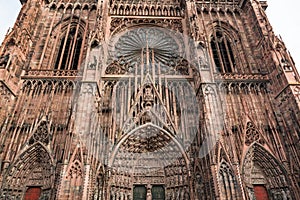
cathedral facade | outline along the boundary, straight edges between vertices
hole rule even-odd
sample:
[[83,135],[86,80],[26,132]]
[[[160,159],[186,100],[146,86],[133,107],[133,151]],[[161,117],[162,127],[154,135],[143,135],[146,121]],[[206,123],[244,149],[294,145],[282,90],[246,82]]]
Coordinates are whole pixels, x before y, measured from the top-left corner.
[[265,13],[266,1],[252,0],[53,0],[21,0],[22,8],[14,26],[7,34],[0,49],[0,199],[119,200],[273,200],[300,199],[300,78],[294,62],[281,39],[275,35]]

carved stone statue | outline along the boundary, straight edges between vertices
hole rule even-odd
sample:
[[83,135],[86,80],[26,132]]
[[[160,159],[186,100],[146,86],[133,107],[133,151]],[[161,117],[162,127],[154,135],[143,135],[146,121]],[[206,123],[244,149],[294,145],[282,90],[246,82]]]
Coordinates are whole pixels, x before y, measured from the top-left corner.
[[201,68],[208,68],[208,63],[206,50],[204,42],[200,41],[197,47],[197,50],[199,62]]

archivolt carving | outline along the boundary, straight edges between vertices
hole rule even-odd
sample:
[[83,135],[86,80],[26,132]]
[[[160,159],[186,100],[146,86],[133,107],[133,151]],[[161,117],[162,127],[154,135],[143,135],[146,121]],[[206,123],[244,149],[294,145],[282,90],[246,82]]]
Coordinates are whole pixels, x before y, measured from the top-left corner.
[[[284,168],[275,157],[259,144],[254,143],[249,149],[245,156],[243,163],[242,170],[242,175],[244,179],[247,186],[251,188],[253,184],[258,183],[262,184],[266,184],[267,189],[273,199],[277,199],[279,196],[279,199],[283,199],[281,195],[283,195],[282,190],[291,200],[290,195],[286,170]],[[249,196],[253,195],[250,192]],[[278,196],[276,195],[281,194]],[[274,197],[277,196],[277,198]]]
[[[13,163],[7,172],[8,172],[4,178],[2,187],[2,191],[0,190],[1,195],[7,195],[8,199],[12,194],[17,195],[18,194],[17,189],[22,196],[22,194],[24,189],[28,186],[34,185],[38,185],[42,187],[42,189],[51,189],[53,180],[53,165],[52,160],[49,154],[42,144],[37,143],[30,147],[17,158]],[[11,190],[11,187],[13,187],[15,191]]]

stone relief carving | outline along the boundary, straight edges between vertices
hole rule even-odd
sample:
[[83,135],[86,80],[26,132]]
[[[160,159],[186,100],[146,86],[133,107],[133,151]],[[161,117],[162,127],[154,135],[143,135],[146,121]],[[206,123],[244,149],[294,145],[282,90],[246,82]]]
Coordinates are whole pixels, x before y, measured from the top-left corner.
[[183,33],[183,30],[182,23],[181,19],[150,19],[146,18],[142,19],[128,18],[112,18],[110,31],[114,33],[129,27],[142,24],[147,25],[147,24],[151,25],[155,24],[155,25],[170,29],[178,32]]

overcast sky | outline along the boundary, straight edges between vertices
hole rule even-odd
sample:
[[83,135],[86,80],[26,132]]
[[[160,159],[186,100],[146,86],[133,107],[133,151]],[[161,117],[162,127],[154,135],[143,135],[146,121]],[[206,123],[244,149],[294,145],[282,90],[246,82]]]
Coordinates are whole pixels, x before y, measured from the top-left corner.
[[[269,6],[267,10],[267,14],[272,26],[276,34],[282,37],[294,60],[300,72],[300,11],[299,13],[300,1],[298,0],[267,0]],[[8,29],[13,26],[14,23],[20,9],[21,5],[19,0],[0,0],[0,38],[1,44]]]

